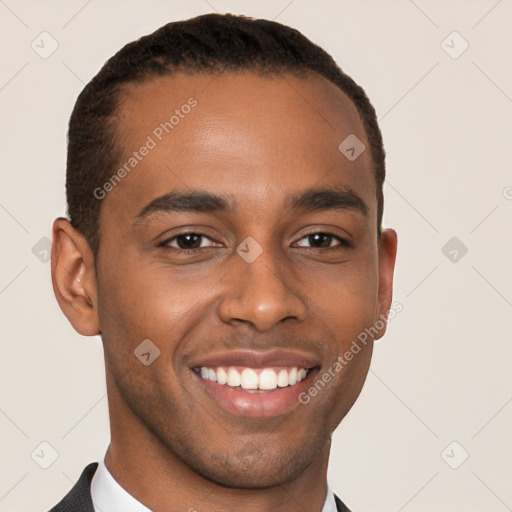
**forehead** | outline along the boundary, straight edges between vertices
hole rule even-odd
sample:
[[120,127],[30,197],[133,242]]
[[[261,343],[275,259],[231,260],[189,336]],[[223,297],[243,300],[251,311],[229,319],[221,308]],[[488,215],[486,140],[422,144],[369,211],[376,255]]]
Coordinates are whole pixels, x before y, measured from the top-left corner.
[[290,73],[271,77],[244,71],[240,73],[202,74],[165,76],[130,85],[125,89],[119,110],[117,128],[123,153],[121,165],[131,162],[127,175],[109,196],[107,203],[113,207],[120,201],[136,207],[176,188],[200,187],[248,202],[268,201],[271,192],[277,194],[285,188],[292,192],[315,185],[323,180],[356,190],[369,202],[376,195],[370,151],[365,151],[354,161],[349,161],[338,147],[346,138],[355,136],[369,149],[364,128],[355,106],[345,94],[329,81],[315,74],[300,78]]

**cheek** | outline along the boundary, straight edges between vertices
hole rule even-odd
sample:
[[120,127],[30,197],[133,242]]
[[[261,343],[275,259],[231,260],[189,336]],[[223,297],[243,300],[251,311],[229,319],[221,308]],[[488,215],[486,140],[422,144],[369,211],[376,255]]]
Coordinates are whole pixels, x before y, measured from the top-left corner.
[[308,301],[314,312],[336,336],[346,342],[348,338],[355,337],[366,327],[373,323],[378,309],[378,272],[376,264],[370,260],[351,264],[334,275],[330,275],[328,279],[322,279],[322,286],[317,286],[315,294],[309,294]]
[[176,361],[181,352],[181,343],[188,333],[207,319],[206,310],[210,309],[212,298],[215,298],[215,285],[220,279],[213,276],[185,280],[161,264],[144,265],[140,263],[118,262],[115,268],[100,276],[98,290],[98,297],[101,304],[99,315],[102,334],[106,347],[105,351],[112,366],[127,371],[130,365],[137,367],[141,364],[134,358],[134,352],[144,340],[150,339],[160,352],[160,361]]
[[171,274],[160,268],[148,268],[134,262],[134,264],[118,265],[115,270],[101,277],[98,289],[99,298],[109,313],[124,326],[130,327],[130,332],[142,332],[144,336],[148,337],[158,329],[164,332],[177,324],[199,301],[201,297],[200,291],[189,287],[180,286],[179,279],[172,278]]

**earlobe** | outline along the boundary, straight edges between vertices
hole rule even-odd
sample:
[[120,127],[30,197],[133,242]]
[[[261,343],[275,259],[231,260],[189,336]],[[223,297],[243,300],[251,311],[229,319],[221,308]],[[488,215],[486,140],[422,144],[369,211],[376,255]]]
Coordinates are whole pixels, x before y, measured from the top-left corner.
[[63,218],[59,218],[54,221],[52,232],[53,237],[51,264],[52,283],[55,295],[61,309],[77,332],[85,336],[92,336],[100,333],[97,298],[97,286],[93,255],[84,236],[78,231],[72,227],[68,220]]
[[393,280],[397,248],[397,235],[395,231],[391,229],[386,229],[382,231],[379,249],[379,280],[378,303],[378,317],[375,321],[379,320],[384,323],[384,327],[380,331],[376,339],[380,339],[385,333],[387,325],[387,319],[392,300],[393,284]]

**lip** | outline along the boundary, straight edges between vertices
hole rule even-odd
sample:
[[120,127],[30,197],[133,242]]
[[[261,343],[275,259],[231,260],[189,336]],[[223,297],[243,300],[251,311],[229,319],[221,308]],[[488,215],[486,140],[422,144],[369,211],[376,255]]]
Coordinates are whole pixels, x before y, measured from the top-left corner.
[[281,349],[276,349],[263,352],[243,350],[238,350],[214,354],[204,357],[192,362],[190,368],[209,367],[216,367],[220,366],[227,367],[231,366],[238,367],[261,368],[279,366],[286,366],[304,368],[313,368],[320,365],[320,361],[312,355],[296,351],[292,351]]
[[231,387],[227,385],[222,385],[212,381],[203,379],[196,371],[190,371],[197,381],[200,389],[207,395],[207,399],[214,402],[219,408],[233,415],[251,418],[267,418],[276,417],[290,412],[296,407],[300,406],[299,395],[307,390],[311,385],[319,371],[319,367],[314,367],[308,373],[304,380],[294,385],[269,391],[243,390],[238,387]]

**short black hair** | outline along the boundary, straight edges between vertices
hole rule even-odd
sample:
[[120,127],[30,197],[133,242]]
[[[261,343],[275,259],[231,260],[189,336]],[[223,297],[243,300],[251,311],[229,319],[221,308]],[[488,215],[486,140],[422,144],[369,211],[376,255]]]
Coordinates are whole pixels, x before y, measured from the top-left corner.
[[114,172],[122,156],[122,148],[116,134],[116,117],[125,86],[163,75],[170,75],[182,71],[190,73],[207,73],[253,71],[267,75],[278,75],[286,72],[302,75],[312,72],[324,77],[341,89],[353,102],[363,123],[370,146],[377,192],[377,232],[380,237],[383,208],[383,184],[385,177],[385,153],[375,111],[365,92],[354,80],[344,73],[329,54],[296,30],[276,22],[229,14],[206,14],[188,20],[168,23],[154,32],[126,45],[105,63],[99,72],[85,87],[78,98],[69,121],[66,184],[68,215],[71,225],[83,234],[96,257],[99,248],[100,236],[99,218],[102,201],[93,194]]

